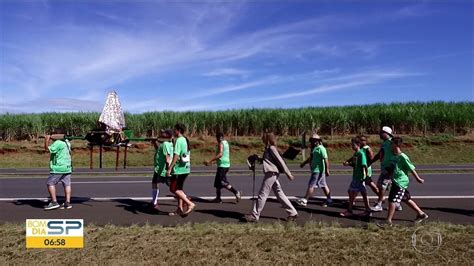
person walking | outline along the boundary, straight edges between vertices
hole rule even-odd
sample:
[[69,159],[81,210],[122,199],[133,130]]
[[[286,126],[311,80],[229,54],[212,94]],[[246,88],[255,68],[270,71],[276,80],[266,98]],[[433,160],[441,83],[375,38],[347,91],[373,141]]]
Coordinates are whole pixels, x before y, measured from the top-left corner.
[[285,162],[280,155],[276,146],[276,136],[272,133],[263,133],[262,140],[266,147],[262,158],[258,157],[258,161],[263,164],[264,179],[258,194],[258,197],[254,204],[251,214],[244,216],[246,222],[258,222],[270,192],[272,190],[279,201],[287,213],[288,214],[287,221],[294,221],[299,215],[285,194],[278,179],[280,174],[281,173],[285,173],[290,180],[294,180],[294,177],[288,168]]
[[216,134],[217,145],[216,150],[216,155],[203,163],[207,166],[211,164],[215,161],[217,165],[217,169],[215,178],[214,182],[214,186],[216,189],[216,197],[212,202],[218,203],[222,203],[221,194],[221,190],[224,188],[231,192],[235,195],[235,199],[237,203],[241,200],[241,192],[236,190],[230,183],[227,178],[227,174],[230,168],[230,151],[228,142],[224,139],[224,135],[221,131]]
[[[49,165],[50,171],[46,184],[51,200],[49,204],[43,209],[50,210],[61,208],[62,209],[72,209],[71,200],[71,195],[72,191],[71,184],[72,162],[71,155],[71,145],[69,141],[64,138],[64,131],[59,129],[58,129],[53,132],[54,134],[46,136],[45,145],[50,153],[50,161]],[[66,201],[61,205],[57,202],[56,191],[56,186],[60,181],[63,185]],[[49,144],[51,140],[55,141],[50,145]]]

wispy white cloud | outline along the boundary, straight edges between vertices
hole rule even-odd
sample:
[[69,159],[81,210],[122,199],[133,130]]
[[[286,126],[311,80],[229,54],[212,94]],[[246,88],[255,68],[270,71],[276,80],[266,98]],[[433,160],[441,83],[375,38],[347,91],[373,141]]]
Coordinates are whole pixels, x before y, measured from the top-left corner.
[[[247,105],[265,102],[277,102],[286,101],[293,98],[300,99],[306,99],[311,96],[333,92],[343,91],[353,89],[364,89],[371,88],[375,85],[380,86],[389,81],[397,80],[423,75],[423,73],[411,72],[399,70],[373,70],[342,75],[318,81],[320,85],[311,88],[300,90],[293,88],[288,88],[289,93],[283,93],[272,95],[272,89],[265,89],[266,94],[271,96],[257,96],[250,98],[245,98],[217,103],[212,102],[195,104],[190,103],[190,105],[182,104],[177,108],[170,109],[176,111],[198,110],[229,109],[243,104]],[[301,78],[304,76],[288,76],[284,78],[288,80],[296,78]],[[395,87],[400,88],[406,87],[403,85],[399,85]],[[394,86],[390,85],[387,88]]]
[[222,68],[218,69],[215,69],[209,72],[203,73],[202,76],[210,77],[223,76],[236,76],[247,77],[250,73],[250,71],[234,68]]
[[53,98],[47,99],[40,99],[19,104],[9,104],[0,102],[0,113],[12,112],[13,113],[34,113],[50,111],[57,112],[68,112],[81,111],[88,112],[92,111],[99,112],[102,110],[103,104],[97,101],[92,101],[75,99],[71,98]]
[[274,76],[269,76],[256,80],[235,85],[226,86],[217,88],[203,90],[199,90],[200,92],[185,98],[189,99],[193,99],[197,98],[206,97],[232,92],[243,90],[255,87],[264,86],[277,83],[282,81],[288,79],[288,77]]
[[[121,87],[128,81],[138,80],[145,75],[164,76],[168,73],[180,73],[190,69],[202,79],[211,80],[224,80],[221,86],[216,86],[209,89],[204,84],[198,91],[193,84],[194,80],[189,80],[184,99],[191,102],[198,97],[201,104],[178,108],[186,108],[190,106],[201,109],[209,105],[204,102],[217,95],[302,80],[316,79],[315,87],[306,90],[294,91],[284,94],[253,99],[259,101],[277,101],[285,98],[296,98],[372,84],[395,78],[406,77],[407,73],[384,71],[354,74],[344,76],[338,75],[347,69],[324,66],[324,60],[329,58],[346,59],[351,62],[380,55],[388,45],[414,44],[408,41],[356,40],[341,37],[344,33],[374,25],[382,21],[414,17],[429,14],[422,5],[414,5],[375,14],[350,14],[336,13],[314,17],[297,17],[289,22],[284,20],[248,28],[245,11],[248,3],[244,1],[239,3],[197,5],[179,2],[163,12],[159,4],[147,14],[146,10],[125,16],[108,9],[92,9],[88,12],[109,23],[95,25],[93,20],[84,23],[80,17],[65,21],[57,21],[51,16],[51,26],[30,24],[29,32],[39,35],[31,39],[24,37],[16,39],[10,37],[2,39],[1,48],[4,56],[0,65],[2,100],[18,107],[39,99],[45,99],[52,94],[54,98],[64,99],[76,96],[78,102],[102,99],[108,89]],[[147,99],[130,101],[130,109],[139,111],[165,108],[174,109],[170,104],[179,105],[179,101],[172,99],[163,99],[151,94]],[[285,73],[289,68],[279,66],[289,66],[295,55],[309,61],[322,61],[303,70]],[[285,62],[274,66],[275,71],[257,71],[259,67],[271,69],[271,63],[263,64],[266,59]],[[235,99],[246,104],[250,99]],[[238,83],[236,77],[241,77],[245,81]],[[74,90],[74,96],[63,91]],[[359,63],[359,67],[363,67],[365,62]],[[70,106],[79,106],[71,102]],[[61,102],[49,103],[57,105]],[[258,65],[253,69],[249,66]]]

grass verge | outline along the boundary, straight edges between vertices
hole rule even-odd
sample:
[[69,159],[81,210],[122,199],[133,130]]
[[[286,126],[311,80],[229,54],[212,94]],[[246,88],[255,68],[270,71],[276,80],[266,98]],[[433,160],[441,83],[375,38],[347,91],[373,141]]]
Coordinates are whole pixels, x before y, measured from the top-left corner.
[[[207,264],[258,264],[335,264],[385,264],[389,263],[404,264],[471,264],[474,259],[474,248],[473,244],[474,226],[436,223],[427,224],[420,227],[401,226],[383,230],[371,225],[367,228],[347,228],[334,224],[309,223],[304,226],[280,223],[270,224],[233,224],[206,223],[182,225],[175,227],[164,227],[153,225],[122,227],[110,225],[100,227],[88,224],[85,229],[85,249],[67,250],[25,249],[25,225],[11,224],[0,225],[0,233],[2,237],[0,241],[0,264],[101,264]],[[418,227],[418,250],[426,250],[429,239],[423,238],[425,244],[420,244],[422,235],[432,235],[437,231],[442,237],[442,245],[431,254],[425,254],[415,250],[412,244],[412,235]]]

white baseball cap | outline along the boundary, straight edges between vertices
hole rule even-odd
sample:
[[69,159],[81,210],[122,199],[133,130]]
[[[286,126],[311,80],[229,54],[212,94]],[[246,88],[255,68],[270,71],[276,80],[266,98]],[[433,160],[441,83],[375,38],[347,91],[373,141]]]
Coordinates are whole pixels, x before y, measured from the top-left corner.
[[385,126],[382,128],[382,132],[384,132],[390,135],[392,135],[392,131],[393,132],[391,128],[387,126]]
[[317,134],[316,133],[314,134],[310,137],[310,140],[321,140],[321,137]]

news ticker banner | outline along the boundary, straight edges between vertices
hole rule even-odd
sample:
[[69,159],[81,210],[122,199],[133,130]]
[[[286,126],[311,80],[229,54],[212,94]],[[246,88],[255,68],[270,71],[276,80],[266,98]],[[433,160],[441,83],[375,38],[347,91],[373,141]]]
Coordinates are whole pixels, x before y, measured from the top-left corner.
[[26,248],[84,248],[84,224],[83,219],[26,219]]

